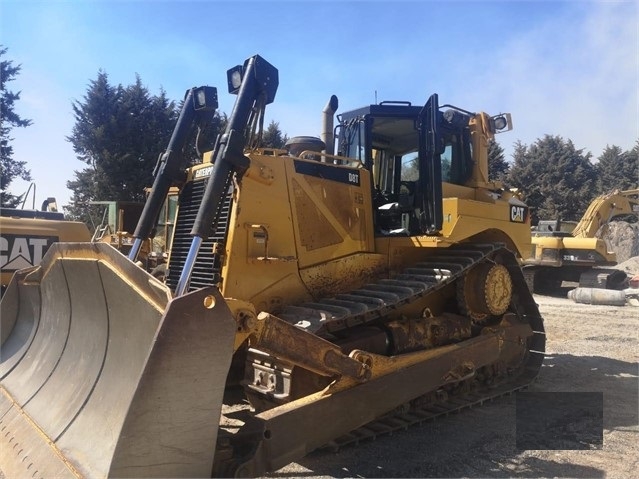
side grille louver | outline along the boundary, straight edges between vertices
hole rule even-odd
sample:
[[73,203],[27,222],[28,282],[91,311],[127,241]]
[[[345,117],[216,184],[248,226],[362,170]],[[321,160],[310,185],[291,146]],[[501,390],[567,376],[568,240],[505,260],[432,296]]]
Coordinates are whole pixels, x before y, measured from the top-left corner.
[[[205,179],[187,183],[180,194],[179,207],[171,250],[166,283],[171,289],[175,290],[185,263],[192,241],[191,230],[196,218],[198,210],[204,194],[206,183]],[[226,241],[230,216],[232,192],[229,192],[224,199],[221,209],[220,220],[217,227],[211,236],[203,240],[199,252],[191,277],[189,291],[214,284],[213,280],[214,274],[219,272],[214,269],[213,244],[218,242],[223,246]]]

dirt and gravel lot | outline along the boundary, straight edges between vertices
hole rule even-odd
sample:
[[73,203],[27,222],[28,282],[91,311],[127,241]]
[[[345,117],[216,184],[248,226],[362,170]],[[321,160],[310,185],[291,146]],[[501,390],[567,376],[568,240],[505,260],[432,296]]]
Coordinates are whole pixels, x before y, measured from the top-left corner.
[[499,398],[478,407],[437,419],[388,436],[346,447],[337,452],[317,451],[297,462],[267,476],[273,478],[338,478],[365,477],[406,478],[509,477],[632,478],[639,469],[638,385],[639,329],[639,307],[596,306],[576,303],[565,298],[534,295],[545,321],[547,337],[546,357],[538,379],[527,391],[534,392],[603,392],[603,448],[588,450],[518,450],[516,446],[516,394]]
[[583,450],[519,450],[516,446],[516,395],[499,398],[480,407],[466,410],[384,437],[344,448],[338,452],[316,451],[302,460],[273,473],[269,477],[341,478],[352,477],[418,478],[429,477],[517,477],[626,478],[635,477],[639,468],[638,385],[639,329],[639,308],[578,304],[564,297],[535,296],[545,322],[547,336],[546,357],[537,381],[527,389],[531,392],[603,392],[603,446],[597,449]]

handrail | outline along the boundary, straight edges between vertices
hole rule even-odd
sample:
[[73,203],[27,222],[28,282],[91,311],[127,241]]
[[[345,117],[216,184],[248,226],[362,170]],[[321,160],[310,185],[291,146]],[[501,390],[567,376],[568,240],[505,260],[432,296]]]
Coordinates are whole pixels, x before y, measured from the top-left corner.
[[31,182],[29,186],[29,187],[24,195],[24,198],[20,209],[24,209],[25,204],[30,191],[33,186],[33,194],[32,207],[31,209],[35,210],[35,204],[36,186],[35,182]]

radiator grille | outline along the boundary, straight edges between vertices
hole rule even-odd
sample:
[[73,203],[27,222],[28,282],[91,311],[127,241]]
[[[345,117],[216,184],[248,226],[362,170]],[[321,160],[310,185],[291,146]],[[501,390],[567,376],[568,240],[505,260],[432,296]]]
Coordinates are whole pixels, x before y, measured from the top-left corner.
[[[190,233],[196,218],[199,207],[204,195],[205,188],[207,183],[206,178],[186,184],[180,195],[178,213],[170,255],[166,283],[174,292],[185,264],[192,241]],[[224,199],[221,210],[218,226],[210,236],[202,241],[196,261],[192,272],[189,291],[212,285],[214,275],[221,272],[214,266],[213,243],[219,243],[223,249],[226,240],[230,216],[232,192],[229,192]]]

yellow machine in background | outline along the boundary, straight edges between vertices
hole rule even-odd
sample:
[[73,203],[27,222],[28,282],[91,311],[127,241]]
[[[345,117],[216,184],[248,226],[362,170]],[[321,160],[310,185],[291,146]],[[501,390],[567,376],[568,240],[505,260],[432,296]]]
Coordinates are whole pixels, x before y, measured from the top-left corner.
[[639,189],[632,189],[630,190],[616,190],[610,193],[599,196],[593,200],[577,225],[572,232],[572,236],[578,238],[583,238],[604,237],[606,232],[601,230],[607,228],[611,221],[620,221],[637,222],[639,219]]
[[[518,259],[530,250],[530,223],[527,205],[488,180],[487,144],[496,133],[511,129],[509,114],[492,116],[438,103],[434,94],[423,107],[404,102],[385,102],[337,115],[339,124],[332,128],[338,98],[332,97],[324,111],[322,136],[306,151],[259,149],[265,106],[275,99],[279,71],[256,55],[228,72],[229,91],[238,96],[226,130],[200,164],[188,169],[183,151],[194,125],[199,126],[217,107],[217,91],[210,86],[190,89],[136,229],[128,258],[101,243],[59,244],[51,249],[40,267],[16,275],[2,301],[2,360],[0,364],[0,409],[6,432],[0,435],[0,461],[8,477],[21,477],[33,466],[43,477],[254,477],[281,467],[330,441],[347,441],[345,434],[384,416],[387,431],[439,413],[448,412],[527,386],[540,371],[545,343],[542,318],[525,282]],[[171,185],[181,188],[165,283],[134,266],[143,242],[149,237]],[[403,419],[390,419],[401,410]]]
[[[125,255],[129,254],[134,242],[134,232],[143,210],[145,203],[125,201],[95,201],[90,204],[103,208],[101,224],[95,229],[91,242],[101,242],[109,244]],[[179,192],[178,187],[172,187],[162,207],[152,236],[143,242],[137,257],[139,264],[154,276],[164,278],[166,271],[166,263],[168,259],[168,249],[173,231],[177,207],[177,196]]]
[[[145,203],[126,201],[92,201],[89,205],[96,206],[102,210],[102,216],[101,221],[94,231],[91,241],[98,241],[110,244],[124,254],[128,255],[134,240],[133,233],[141,215]],[[150,246],[147,243],[140,253],[140,259],[145,259],[150,250]]]
[[625,286],[627,276],[624,271],[604,267],[617,265],[616,254],[610,250],[604,238],[606,229],[611,221],[627,220],[636,221],[639,214],[639,189],[622,191],[618,190],[598,197],[593,200],[581,219],[571,232],[562,231],[561,221],[547,222],[553,226],[538,229],[532,233],[532,255],[524,261],[524,272],[531,291],[542,293],[556,292],[561,286],[563,281],[576,282],[582,287],[589,287],[613,289],[621,289]]
[[1,286],[3,293],[16,270],[38,265],[51,245],[56,242],[85,242],[90,240],[90,232],[84,223],[65,220],[63,213],[57,211],[54,198],[49,198],[43,204],[41,210],[12,208],[0,208],[0,252]]

